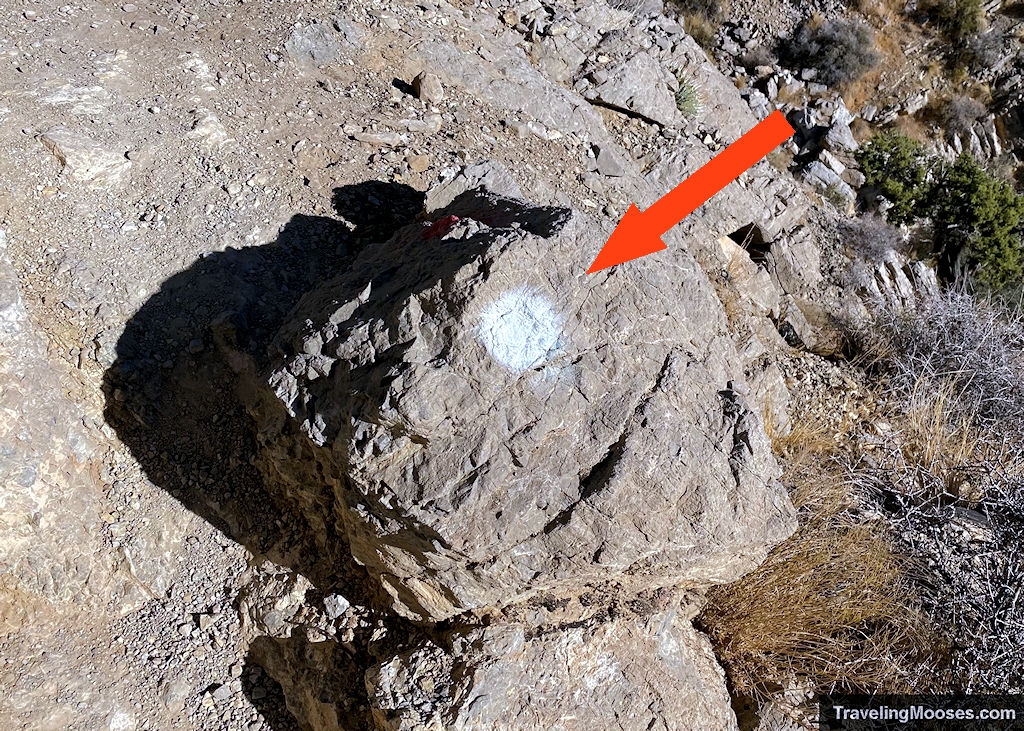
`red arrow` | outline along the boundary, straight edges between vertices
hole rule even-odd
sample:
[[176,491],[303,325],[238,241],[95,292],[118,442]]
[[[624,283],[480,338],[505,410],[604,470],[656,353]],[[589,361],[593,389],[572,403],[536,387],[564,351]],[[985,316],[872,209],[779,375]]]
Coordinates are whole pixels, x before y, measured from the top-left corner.
[[661,236],[745,171],[794,134],[794,130],[781,113],[776,110],[642,213],[634,204],[630,206],[588,270],[588,274],[665,249]]

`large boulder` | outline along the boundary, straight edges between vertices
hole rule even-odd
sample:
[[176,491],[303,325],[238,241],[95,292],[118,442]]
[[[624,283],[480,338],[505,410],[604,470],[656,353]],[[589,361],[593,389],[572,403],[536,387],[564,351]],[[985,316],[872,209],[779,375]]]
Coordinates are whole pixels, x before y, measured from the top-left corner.
[[507,605],[534,595],[576,595],[590,586],[614,585],[626,593],[679,584],[705,585],[736,580],[793,529],[793,514],[758,413],[751,407],[722,306],[703,273],[679,239],[669,236],[669,250],[592,276],[583,273],[609,232],[594,221],[563,208],[535,206],[478,188],[463,193],[382,244],[366,247],[349,269],[303,298],[276,339],[277,360],[264,375],[254,406],[267,467],[285,499],[317,514],[310,522],[346,534],[352,553],[389,592],[398,611],[414,619],[438,621],[473,609]]
[[419,729],[593,729],[613,727],[630,730],[699,728],[726,731],[737,727],[722,669],[717,664],[708,639],[694,630],[677,608],[670,608],[645,618],[629,614],[536,633],[515,624],[456,631],[438,643],[428,642],[368,669],[366,683],[376,727],[388,731]]

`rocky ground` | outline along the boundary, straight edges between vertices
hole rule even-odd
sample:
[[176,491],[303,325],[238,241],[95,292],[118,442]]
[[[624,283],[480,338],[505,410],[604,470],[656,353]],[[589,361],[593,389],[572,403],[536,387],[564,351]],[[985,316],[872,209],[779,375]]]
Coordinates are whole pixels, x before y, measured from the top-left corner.
[[[661,724],[695,711],[724,729],[735,725],[721,670],[691,623],[702,586],[736,578],[792,529],[764,432],[788,428],[787,407],[842,421],[857,411],[813,403],[818,392],[850,374],[820,358],[842,352],[831,317],[859,313],[857,297],[844,297],[835,223],[856,197],[851,110],[836,93],[782,103],[780,68],[742,93],[659,3],[361,2],[262,3],[226,0],[201,4],[12,2],[0,7],[0,225],[5,233],[0,252],[0,472],[6,485],[0,519],[0,727],[16,729],[151,729],[434,728],[441,722],[544,725],[564,710],[565,687],[588,699],[596,687],[571,685],[623,655],[625,681],[659,694]],[[643,522],[665,506],[614,504],[638,516],[636,537],[558,521],[567,504],[597,505],[583,486],[549,485],[537,513],[512,500],[478,506],[460,523],[439,494],[426,507],[389,456],[363,456],[356,493],[377,501],[385,474],[399,497],[371,507],[357,530],[352,499],[322,489],[355,461],[342,412],[297,405],[295,393],[320,392],[311,361],[334,336],[347,343],[346,367],[373,366],[382,341],[364,341],[347,303],[366,304],[357,282],[316,290],[337,275],[397,269],[418,295],[395,311],[407,290],[369,299],[380,321],[412,319],[432,281],[405,272],[445,261],[452,241],[484,242],[483,282],[527,281],[576,314],[577,347],[602,354],[586,365],[621,386],[632,421],[598,402],[607,388],[593,382],[534,403],[510,385],[504,401],[486,395],[500,369],[476,369],[477,352],[423,351],[484,384],[470,393],[441,380],[396,387],[391,396],[426,411],[433,392],[486,421],[459,449],[478,464],[501,461],[484,435],[505,412],[512,458],[472,485],[485,492],[517,483],[515,463],[550,438],[580,476],[609,463],[632,475],[654,448],[695,459],[719,447],[647,436],[639,414],[649,402],[687,424],[704,416],[662,394],[664,377],[705,406],[729,388],[729,447],[750,452],[745,462],[726,450],[716,468],[737,490],[697,500],[713,516],[685,537]],[[678,257],[667,271],[645,263],[641,286],[623,291],[620,273],[583,285],[580,275],[630,202],[643,208],[780,104],[797,128],[798,170],[784,157],[759,164],[676,234]],[[486,706],[436,684],[475,673],[478,694],[504,680],[569,655],[534,717],[520,707]],[[451,546],[491,510],[507,515],[492,543],[459,554],[390,539],[385,508],[418,517],[406,527],[420,539],[427,526]],[[453,312],[472,312],[488,290],[474,278],[436,298],[414,339],[429,343]],[[625,379],[632,350],[602,351],[653,300],[675,315],[629,332],[652,343],[635,382]],[[531,552],[556,560],[574,542],[591,552],[546,574],[501,562],[528,528],[541,537]],[[442,439],[446,431],[409,407],[373,424],[375,441],[402,425],[416,439]],[[873,285],[882,295],[909,296],[923,281],[895,258],[881,267]],[[501,202],[446,209],[476,186],[536,206],[514,222]],[[589,414],[585,425],[523,422],[530,409]],[[411,263],[394,242],[436,239],[438,251]],[[535,223],[537,205],[572,214],[570,230]],[[502,258],[508,229],[531,243],[531,258]],[[636,701],[612,696],[595,705],[589,727]],[[697,86],[701,103],[686,114],[677,102],[682,82]],[[655,647],[677,685],[658,686],[664,667],[646,662]],[[675,687],[703,684],[707,694],[671,700]],[[352,391],[372,395],[379,373],[371,370]],[[512,669],[494,659],[527,646]],[[663,501],[676,509],[693,495],[665,493]],[[453,273],[477,264],[460,255],[448,262]],[[663,463],[685,485],[691,468]],[[636,312],[626,313],[620,292],[631,291]],[[384,258],[367,248],[392,239]],[[456,343],[472,330],[450,324]]]

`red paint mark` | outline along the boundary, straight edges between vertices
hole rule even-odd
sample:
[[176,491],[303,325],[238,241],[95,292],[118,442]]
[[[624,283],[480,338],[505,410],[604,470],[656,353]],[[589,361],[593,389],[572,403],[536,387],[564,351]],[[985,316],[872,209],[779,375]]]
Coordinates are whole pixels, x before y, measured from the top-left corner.
[[438,238],[443,236],[451,230],[460,219],[454,215],[447,215],[434,222],[424,231],[422,236],[423,240]]
[[588,274],[668,248],[660,238],[684,218],[795,133],[780,111],[775,111],[642,213],[634,204],[630,206],[588,270]]

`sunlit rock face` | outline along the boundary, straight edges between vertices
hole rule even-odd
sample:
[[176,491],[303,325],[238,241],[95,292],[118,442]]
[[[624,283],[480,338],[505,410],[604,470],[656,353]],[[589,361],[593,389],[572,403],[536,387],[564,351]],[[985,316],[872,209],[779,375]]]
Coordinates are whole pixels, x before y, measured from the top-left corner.
[[535,595],[572,595],[610,582],[630,592],[683,583],[706,584],[736,579],[792,529],[792,508],[776,481],[778,472],[758,415],[751,407],[720,302],[681,239],[669,239],[670,251],[594,275],[583,273],[609,233],[594,221],[564,208],[536,206],[478,188],[455,195],[386,242],[365,248],[351,268],[307,294],[277,338],[278,361],[261,377],[262,391],[252,410],[261,426],[265,465],[282,485],[282,497],[317,515],[310,522],[346,535],[352,552],[392,595],[395,608],[412,618],[439,620],[468,610],[508,604]]

